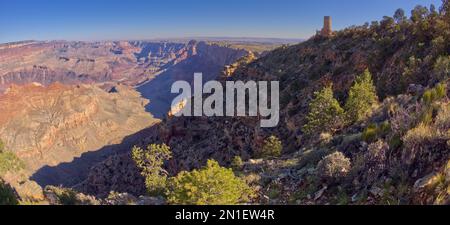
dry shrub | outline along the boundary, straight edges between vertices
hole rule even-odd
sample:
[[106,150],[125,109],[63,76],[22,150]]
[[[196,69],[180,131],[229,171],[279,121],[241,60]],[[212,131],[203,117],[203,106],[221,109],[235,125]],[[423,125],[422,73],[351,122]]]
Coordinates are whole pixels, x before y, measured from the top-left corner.
[[367,181],[370,183],[375,182],[378,178],[387,168],[387,156],[389,149],[389,145],[385,142],[381,140],[377,140],[379,141],[373,143],[368,146],[368,149],[365,155],[365,165],[367,169],[366,171],[367,177]]
[[446,130],[450,129],[450,103],[446,103],[448,104],[443,104],[441,105],[437,115],[435,124],[438,129],[442,131],[446,131]]
[[317,166],[317,170],[320,177],[324,179],[331,180],[338,180],[346,176],[349,172],[351,168],[351,164],[350,159],[346,157],[343,153],[339,152],[335,152],[327,156],[320,161]]
[[427,145],[431,144],[438,134],[436,130],[429,126],[428,125],[420,124],[418,127],[414,128],[407,132],[407,133],[403,138],[404,148],[402,158],[406,164],[412,164],[415,159],[424,149]]

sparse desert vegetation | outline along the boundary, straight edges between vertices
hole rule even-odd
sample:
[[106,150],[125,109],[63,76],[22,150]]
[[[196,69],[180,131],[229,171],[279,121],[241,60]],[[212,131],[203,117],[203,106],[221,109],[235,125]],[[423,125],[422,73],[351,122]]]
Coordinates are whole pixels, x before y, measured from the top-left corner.
[[[91,170],[86,169],[87,179],[68,187],[47,185],[42,191],[46,203],[60,205],[176,204],[187,205],[288,204],[307,205],[450,205],[450,1],[444,0],[441,6],[416,6],[408,19],[404,10],[398,9],[393,16],[386,16],[381,20],[336,31],[324,30],[301,44],[280,46],[262,54],[242,53],[247,46],[220,42],[212,45],[194,42],[184,45],[163,45],[175,47],[162,59],[172,58],[157,66],[177,65],[175,71],[189,71],[205,66],[215,72],[234,59],[216,78],[221,82],[233,80],[280,81],[280,124],[273,128],[260,128],[258,118],[246,117],[164,117],[159,124],[153,124],[144,109],[147,103],[135,91],[107,86],[107,91],[89,85],[43,87],[34,83],[29,89],[48,90],[56,101],[49,106],[45,96],[33,104],[21,103],[32,110],[31,116],[15,117],[21,110],[11,111],[10,119],[0,117],[0,135],[8,138],[8,144],[15,143],[15,149],[8,149],[0,140],[0,177],[17,178],[10,174],[27,167],[21,159],[34,149],[40,149],[29,162],[39,161],[51,150],[70,151],[72,159],[89,150],[88,146],[96,146],[90,138],[99,136],[108,143],[116,143],[125,135],[113,136],[108,131],[125,129],[125,134],[137,133],[125,138],[114,155],[106,150],[106,160],[95,163]],[[161,44],[150,45],[135,42],[127,44],[107,44],[116,47],[104,54],[131,52],[125,58],[143,54],[137,67],[141,71],[143,65],[153,65],[152,46],[157,46],[162,55]],[[0,204],[24,204],[15,187],[0,179]],[[7,109],[37,96],[19,98],[20,87],[9,89],[0,99]],[[26,145],[15,141],[20,135],[15,133],[19,124],[24,130],[37,132],[46,128],[50,132],[35,138],[23,139]],[[88,112],[74,106],[75,102],[92,108]],[[262,52],[266,47],[248,45],[253,51]],[[59,135],[68,138],[61,142],[51,138]],[[192,66],[198,58],[211,60]],[[95,52],[107,47],[101,46],[87,48]],[[213,50],[224,53],[216,57],[209,55]],[[35,44],[17,43],[23,48]],[[72,96],[82,90],[89,93]],[[74,48],[84,43],[71,43]],[[193,53],[203,48],[202,55]],[[47,69],[35,67],[34,72]],[[59,96],[66,97],[67,101],[60,100]],[[87,76],[85,82],[94,78]],[[100,104],[107,99],[109,104]]]

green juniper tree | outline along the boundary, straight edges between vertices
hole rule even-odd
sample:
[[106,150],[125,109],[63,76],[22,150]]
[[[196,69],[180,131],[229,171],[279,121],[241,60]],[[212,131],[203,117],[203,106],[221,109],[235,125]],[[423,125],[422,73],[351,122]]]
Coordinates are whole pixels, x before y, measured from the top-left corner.
[[264,142],[264,144],[262,148],[261,154],[260,156],[264,158],[277,157],[281,156],[282,152],[282,143],[277,137],[272,135],[273,136],[268,137]]
[[394,20],[395,18],[396,23],[401,23],[407,20],[407,17],[405,15],[405,11],[402,9],[397,9],[394,15]]
[[197,205],[233,205],[243,203],[247,203],[253,194],[253,192],[249,186],[240,178],[235,176],[232,170],[222,167],[215,160],[209,160],[205,168],[198,170],[194,170],[190,172],[183,171],[175,177],[171,178],[168,187],[167,196],[169,203],[174,204]]
[[333,94],[332,85],[326,87],[319,92],[315,92],[315,97],[309,105],[309,112],[306,118],[307,122],[303,129],[304,132],[309,135],[316,135],[325,132],[333,132],[343,124],[344,112],[338,101],[334,98]]
[[163,165],[165,161],[169,160],[172,156],[171,150],[168,146],[164,144],[160,145],[156,144],[150,144],[145,151],[140,148],[135,146],[132,150],[132,157],[137,166],[141,170],[141,174],[145,177],[145,182],[147,190],[150,195],[159,195],[164,193],[166,185],[167,177],[167,172],[163,169]]
[[372,76],[369,70],[365,70],[366,71],[356,79],[355,84],[351,88],[349,92],[349,96],[345,105],[345,108],[349,121],[353,122],[360,121],[366,118],[371,113],[373,108],[378,102],[378,98],[376,93],[376,89],[373,83]]

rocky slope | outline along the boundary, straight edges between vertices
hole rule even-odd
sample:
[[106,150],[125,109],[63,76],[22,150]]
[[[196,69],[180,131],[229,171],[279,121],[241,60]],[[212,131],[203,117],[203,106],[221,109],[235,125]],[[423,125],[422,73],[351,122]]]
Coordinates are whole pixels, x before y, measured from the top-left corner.
[[[85,178],[90,167],[112,155],[119,153],[123,149],[128,148],[127,141],[135,141],[143,136],[138,132],[154,124],[159,121],[146,112],[144,107],[149,101],[142,98],[139,93],[125,86],[117,86],[109,93],[96,86],[88,85],[69,86],[55,83],[47,87],[36,83],[23,86],[12,85],[0,98],[1,111],[0,118],[0,139],[5,143],[5,148],[14,153],[25,165],[25,170],[20,172],[25,178],[29,177],[42,186],[49,184],[58,185],[63,184],[69,186],[79,183]],[[11,182],[18,184],[14,176],[10,175]]]
[[[281,84],[281,122],[277,128],[261,129],[256,118],[171,118],[157,126],[154,134],[136,143],[143,146],[152,143],[165,143],[171,147],[174,157],[166,166],[173,175],[182,170],[190,170],[204,165],[207,159],[214,158],[223,165],[229,165],[234,156],[241,156],[247,162],[243,169],[245,175],[253,177],[253,182],[260,190],[259,203],[335,204],[445,204],[449,202],[449,169],[450,149],[448,101],[449,93],[445,92],[443,97],[433,102],[435,109],[426,122],[422,116],[429,107],[422,96],[426,89],[432,89],[439,82],[449,85],[450,24],[449,13],[424,10],[418,8],[411,19],[385,17],[382,21],[342,30],[327,38],[318,36],[298,45],[279,48],[256,60],[237,67],[229,80],[279,80]],[[347,98],[347,94],[355,78],[367,68],[373,76],[380,104],[371,117],[362,122],[350,123],[331,134],[316,134],[311,137],[303,132],[309,105],[316,91],[331,83],[336,97],[342,106]],[[318,163],[324,157],[336,151],[342,152],[352,166],[349,174],[344,180],[329,183],[319,177]],[[284,145],[283,156],[272,160],[253,160],[261,150],[263,142],[270,134],[279,137]],[[374,141],[363,137],[371,126],[380,126],[386,124],[384,133],[378,134]],[[108,166],[100,164],[104,168],[92,171],[90,177],[95,177]],[[102,186],[103,191],[110,184],[90,182],[91,186]],[[109,176],[120,177],[120,171],[113,171]],[[117,162],[126,162],[116,157]]]

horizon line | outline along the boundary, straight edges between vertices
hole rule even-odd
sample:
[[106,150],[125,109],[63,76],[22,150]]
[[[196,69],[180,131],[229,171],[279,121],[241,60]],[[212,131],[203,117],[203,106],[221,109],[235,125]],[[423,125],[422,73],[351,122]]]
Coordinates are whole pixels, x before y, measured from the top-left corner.
[[171,37],[149,38],[127,38],[121,39],[123,38],[117,39],[90,39],[92,40],[84,39],[49,39],[45,40],[33,39],[26,39],[18,40],[14,41],[0,42],[0,45],[20,43],[31,42],[55,42],[59,41],[74,42],[84,42],[88,43],[101,42],[108,42],[129,41],[182,41],[180,40],[187,41],[193,40],[200,41],[247,41],[245,40],[252,41],[253,38],[255,42],[256,41],[261,40],[266,40],[290,41],[294,42],[297,41],[304,41],[309,38],[293,38],[271,37],[250,37],[242,36],[244,37],[234,36],[195,36],[191,37],[187,36],[185,37]]

